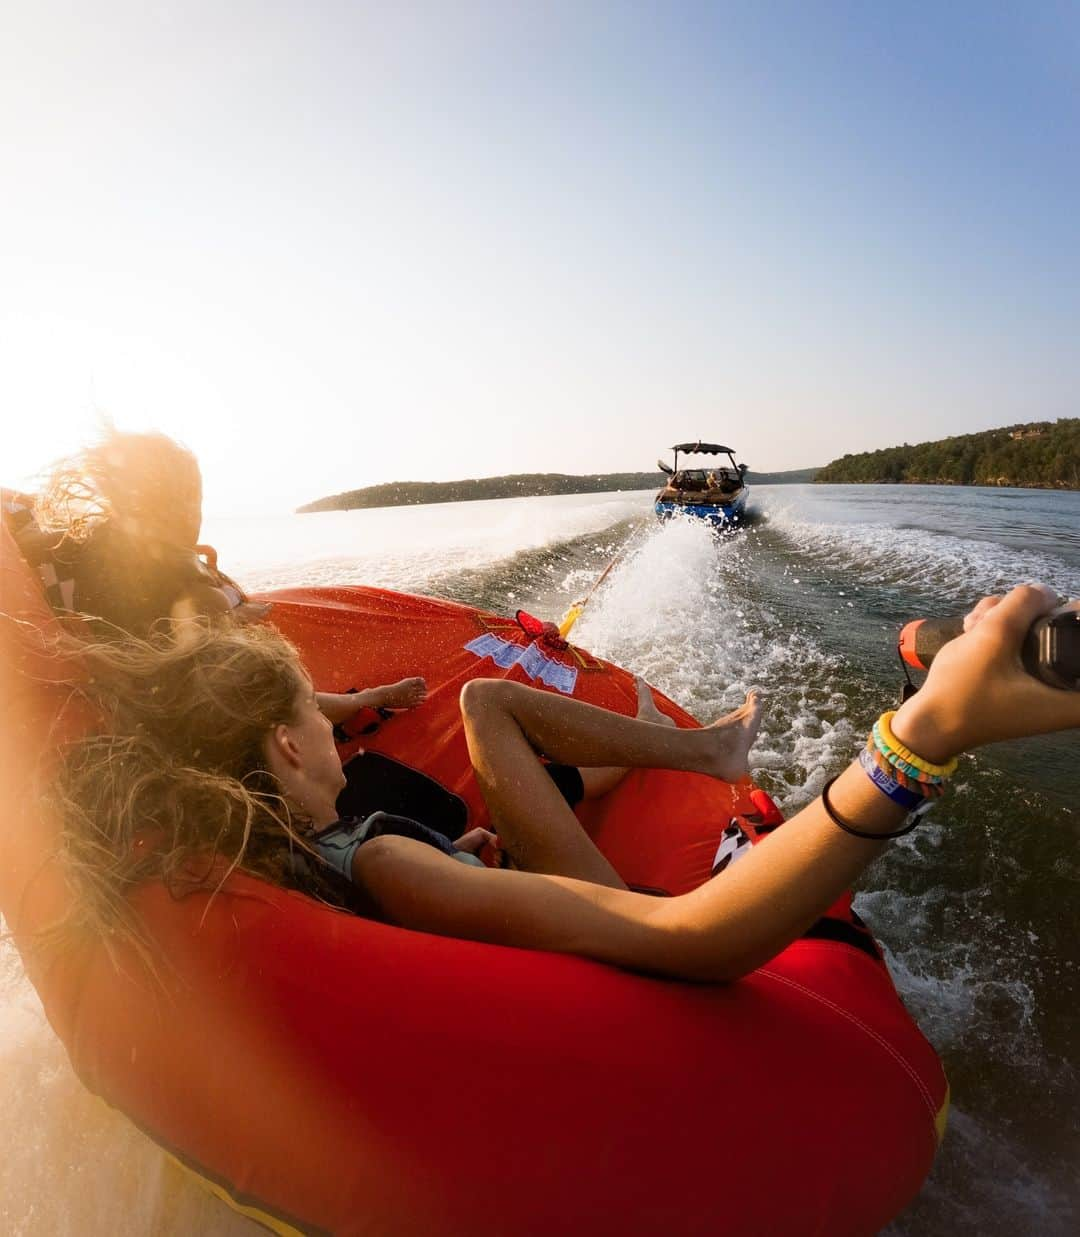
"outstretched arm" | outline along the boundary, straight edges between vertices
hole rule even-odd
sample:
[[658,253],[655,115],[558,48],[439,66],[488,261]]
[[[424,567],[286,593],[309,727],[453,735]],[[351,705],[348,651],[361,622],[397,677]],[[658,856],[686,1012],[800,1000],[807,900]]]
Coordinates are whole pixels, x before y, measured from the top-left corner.
[[[634,969],[685,979],[719,981],[740,977],[773,956],[809,927],[881,850],[883,842],[852,836],[834,825],[819,798],[720,876],[681,898],[658,899],[561,875],[464,869],[426,848],[397,839],[378,839],[358,852],[356,874],[388,920],[421,930],[509,945],[567,952]],[[984,742],[1080,726],[1080,695],[1048,688],[1025,675],[1019,659],[1020,642],[1031,623],[1054,604],[1050,591],[1025,586],[994,605],[983,604],[970,630],[938,656],[925,687],[897,713],[892,726],[898,740],[936,764]],[[874,788],[857,763],[840,775],[830,796],[835,811],[866,833],[888,833],[896,829],[904,812]],[[612,759],[606,741],[575,734],[581,711],[563,710],[554,696],[541,697],[556,704],[524,723],[529,749],[540,744],[561,760]],[[622,756],[626,763],[643,762],[670,741],[642,731]],[[514,776],[496,762],[488,770],[493,781]],[[529,808],[530,775],[523,774],[524,811]]]
[[[658,898],[584,880],[543,873],[463,867],[433,849],[403,838],[378,838],[359,849],[354,862],[354,876],[389,921],[422,931],[520,947],[570,953],[637,970],[688,980],[725,981],[743,976],[777,953],[809,927],[882,849],[883,844],[852,837],[837,829],[817,800],[756,846],[743,860],[695,891],[677,898]],[[865,829],[895,829],[903,813],[875,790],[857,765],[850,767],[835,784],[830,798],[838,810]]]

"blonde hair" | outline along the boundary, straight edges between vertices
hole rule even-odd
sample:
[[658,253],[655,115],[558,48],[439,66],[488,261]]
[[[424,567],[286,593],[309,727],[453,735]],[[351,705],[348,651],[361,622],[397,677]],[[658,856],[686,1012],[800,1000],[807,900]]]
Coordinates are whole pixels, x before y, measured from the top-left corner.
[[176,602],[204,594],[211,578],[197,557],[196,546],[201,519],[201,475],[194,454],[167,436],[158,432],[127,433],[108,426],[97,442],[55,464],[34,504],[39,527],[57,537],[51,551],[73,581],[74,605],[79,611],[98,620],[95,634],[104,639],[116,631],[147,637],[158,626],[167,627]]
[[[81,542],[103,521],[112,520],[130,534],[152,539],[173,540],[178,516],[198,517],[201,510],[201,474],[193,452],[161,432],[123,432],[107,425],[99,441],[56,463],[48,474],[35,505],[42,527],[63,533]],[[197,523],[189,541],[193,547],[198,533]],[[178,539],[187,543],[187,535]]]
[[102,933],[139,934],[126,897],[137,883],[159,877],[176,896],[199,888],[217,889],[236,867],[280,883],[285,878],[291,845],[310,850],[294,823],[277,782],[266,766],[265,741],[276,725],[294,720],[296,698],[306,679],[294,646],[271,628],[213,628],[197,625],[181,646],[165,639],[133,639],[80,645],[81,676],[74,688],[96,709],[101,726],[68,747],[50,797],[61,819],[61,853],[76,893],[64,930],[87,928]]

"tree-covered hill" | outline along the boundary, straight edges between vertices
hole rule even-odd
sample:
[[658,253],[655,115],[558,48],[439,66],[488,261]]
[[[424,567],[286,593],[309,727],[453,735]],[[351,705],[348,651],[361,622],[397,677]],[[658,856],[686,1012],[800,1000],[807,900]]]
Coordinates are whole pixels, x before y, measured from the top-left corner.
[[[301,513],[528,496],[659,489],[666,478],[660,471],[579,475],[553,474],[524,474],[446,482],[395,482],[367,487],[321,498],[296,509]],[[747,473],[747,484],[773,484],[812,481],[817,469],[803,469],[798,471],[763,474]]]
[[576,476],[561,474],[522,474],[444,482],[424,482],[402,481],[376,485],[322,498],[297,509],[304,512],[452,502],[513,497],[594,492],[612,490],[636,490],[659,486],[663,476],[657,471],[646,473],[625,473]]
[[860,454],[847,454],[818,471],[816,481],[823,483],[909,483],[1080,489],[1080,417],[1049,422],[1036,422],[914,445],[908,444]]

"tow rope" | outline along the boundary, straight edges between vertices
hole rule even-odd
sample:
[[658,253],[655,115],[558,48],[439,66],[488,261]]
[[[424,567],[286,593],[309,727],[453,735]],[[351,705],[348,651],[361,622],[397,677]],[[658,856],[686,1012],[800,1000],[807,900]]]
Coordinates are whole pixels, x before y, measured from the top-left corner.
[[619,550],[602,572],[583,599],[573,603],[564,616],[558,627],[558,634],[565,639],[581,615],[590,600],[625,552],[628,541]]

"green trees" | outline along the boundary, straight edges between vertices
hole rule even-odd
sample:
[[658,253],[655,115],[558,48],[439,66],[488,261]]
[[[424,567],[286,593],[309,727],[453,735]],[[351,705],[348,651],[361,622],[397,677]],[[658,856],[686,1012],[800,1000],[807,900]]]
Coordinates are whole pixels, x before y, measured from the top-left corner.
[[816,481],[827,483],[901,483],[999,485],[1040,488],[1080,488],[1080,418],[1069,418],[1051,422],[1037,422],[915,445],[906,444],[868,453],[846,455],[818,471]]
[[[296,509],[300,513],[528,496],[616,491],[659,490],[667,480],[662,472],[654,472],[577,475],[555,474],[521,474],[448,482],[395,482],[372,486],[324,497]],[[769,473],[747,472],[746,485],[813,482],[818,468]]]

